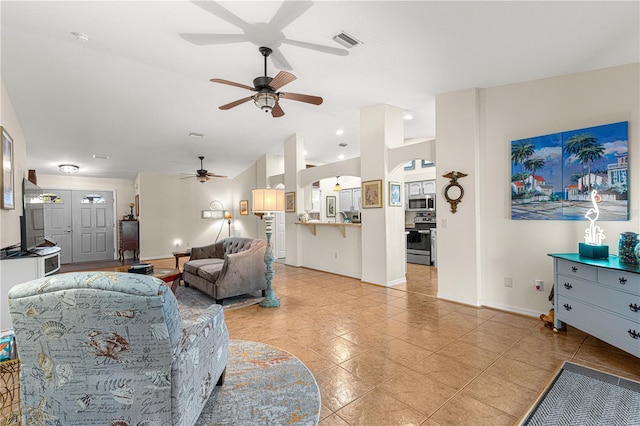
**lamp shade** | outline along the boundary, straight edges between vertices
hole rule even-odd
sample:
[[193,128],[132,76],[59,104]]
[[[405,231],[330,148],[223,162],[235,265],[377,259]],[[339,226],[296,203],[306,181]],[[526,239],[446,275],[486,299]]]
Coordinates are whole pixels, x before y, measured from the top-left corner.
[[224,218],[227,219],[232,219],[232,215],[229,213],[231,212],[225,211]]
[[253,201],[252,208],[254,212],[267,212],[284,211],[285,207],[285,198],[284,191],[270,188],[264,189],[255,189],[252,191],[253,197]]

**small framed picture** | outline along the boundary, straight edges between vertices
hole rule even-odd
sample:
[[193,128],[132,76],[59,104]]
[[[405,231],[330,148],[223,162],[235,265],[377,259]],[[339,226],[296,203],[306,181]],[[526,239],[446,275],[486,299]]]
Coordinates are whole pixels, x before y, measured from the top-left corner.
[[285,194],[285,212],[294,212],[296,211],[295,200],[295,192],[288,192],[286,193]]
[[414,170],[415,168],[415,160],[411,160],[411,161],[405,163],[404,166],[404,170]]
[[382,191],[382,180],[374,180],[370,181],[362,182],[362,208],[382,208],[382,200],[383,196]]
[[5,209],[15,209],[14,171],[13,144],[13,140],[5,128],[0,126],[2,145],[0,160],[2,164],[2,172],[0,176],[0,180],[3,194],[2,199],[0,199],[0,208]]
[[389,206],[402,206],[401,199],[401,184],[396,182],[389,182],[389,196],[388,194],[389,202]]
[[335,217],[336,215],[336,197],[334,196],[327,196],[326,199],[326,216],[329,217]]
[[248,215],[248,200],[241,200],[240,203],[240,215]]

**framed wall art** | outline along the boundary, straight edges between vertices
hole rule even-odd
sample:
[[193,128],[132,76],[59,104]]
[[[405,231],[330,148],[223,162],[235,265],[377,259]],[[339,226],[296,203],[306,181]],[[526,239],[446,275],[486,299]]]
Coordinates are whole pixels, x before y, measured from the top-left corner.
[[295,192],[288,192],[286,193],[285,194],[285,212],[294,212],[296,211],[295,204]]
[[515,140],[511,142],[511,220],[587,220],[586,216],[593,207],[590,195],[593,190],[597,191],[600,201],[598,205],[600,221],[625,221],[629,219],[628,162],[628,121]]
[[383,196],[382,191],[382,180],[373,180],[371,181],[367,181],[362,183],[362,208],[381,208]]
[[2,163],[2,173],[0,177],[2,189],[2,196],[0,208],[5,209],[15,209],[14,169],[13,146],[13,140],[5,128],[0,126],[2,141],[2,154],[0,159]]
[[401,197],[401,184],[396,182],[389,182],[389,193],[388,197],[389,201],[389,206],[402,206]]
[[248,215],[248,200],[241,200],[240,203],[240,215]]
[[334,196],[327,196],[326,199],[326,216],[329,217],[335,217],[336,215],[336,197]]

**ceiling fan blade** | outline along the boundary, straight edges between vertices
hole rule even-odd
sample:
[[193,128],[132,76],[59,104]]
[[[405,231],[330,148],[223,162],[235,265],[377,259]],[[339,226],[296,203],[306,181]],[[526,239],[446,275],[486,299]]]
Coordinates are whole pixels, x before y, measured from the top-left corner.
[[281,117],[285,114],[281,107],[279,103],[278,103],[273,107],[272,112],[272,116],[275,118]]
[[210,79],[211,82],[229,85],[237,87],[244,88],[250,90],[254,90],[254,88],[250,86],[244,84],[238,83],[223,79],[215,78],[214,79]]
[[309,95],[293,93],[286,92],[288,93],[280,93],[279,96],[289,100],[293,100],[307,103],[315,105],[319,105],[323,103],[323,98],[321,97]]
[[268,85],[275,90],[277,90],[287,84],[293,81],[298,77],[288,72],[284,71],[280,71],[273,79]]
[[208,12],[233,25],[242,29],[249,27],[248,23],[217,3],[213,1],[193,1],[191,2],[200,7]]
[[311,43],[288,39],[285,38],[282,43],[304,48],[309,49],[340,56],[346,56],[350,53],[345,49],[337,48]]
[[189,179],[194,177],[198,177],[195,175],[192,175],[188,176],[179,178],[182,180],[185,179]]
[[253,95],[239,100],[237,100],[228,104],[220,106],[219,109],[223,110],[227,110],[237,106],[246,102],[253,99]]
[[276,68],[283,70],[292,70],[291,66],[279,49],[275,48],[272,48],[272,52],[270,56]]
[[197,45],[203,45],[226,44],[244,42],[248,40],[247,36],[243,34],[209,34],[187,33],[179,33],[180,36],[187,41]]
[[207,176],[210,177],[222,178],[226,178],[229,176],[224,175],[220,175],[213,173],[207,173]]
[[281,30],[287,26],[301,15],[314,4],[310,1],[284,1],[269,23],[269,25],[279,30]]

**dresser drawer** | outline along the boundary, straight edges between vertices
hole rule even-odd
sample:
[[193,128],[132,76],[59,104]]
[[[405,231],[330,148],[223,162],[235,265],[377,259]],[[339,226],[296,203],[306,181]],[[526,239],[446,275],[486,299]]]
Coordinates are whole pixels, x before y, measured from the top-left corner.
[[640,296],[640,275],[638,274],[623,271],[607,269],[599,269],[597,273],[597,281],[602,284],[636,294]]
[[640,325],[636,322],[623,318],[600,309],[563,296],[558,296],[558,304],[555,308],[555,315],[557,319],[572,325],[581,330],[630,353],[636,356],[640,357]]
[[560,259],[557,259],[557,273],[562,274],[568,276],[579,278],[591,281],[596,281],[597,277],[597,268],[595,267],[573,262]]
[[558,290],[559,296],[568,297],[607,310],[636,322],[640,325],[640,296],[631,294],[621,291],[617,291],[604,286],[570,278],[558,276],[560,280]]

